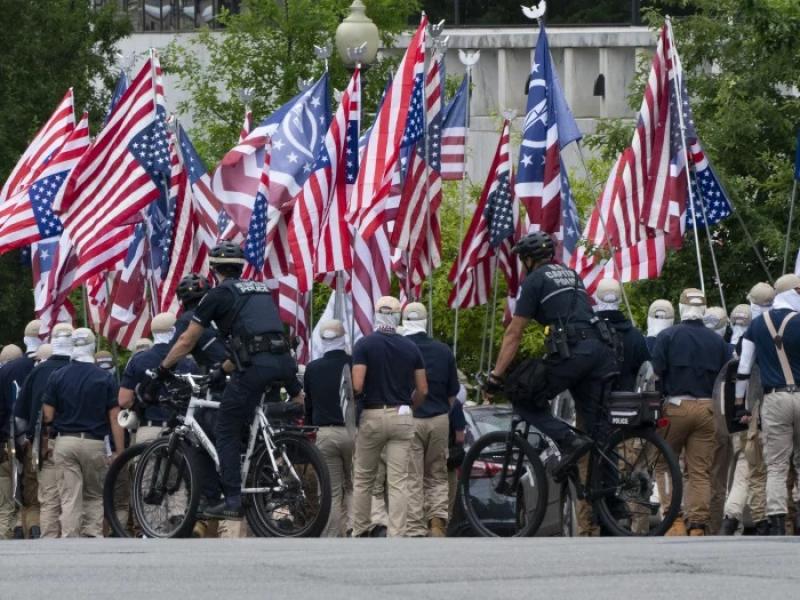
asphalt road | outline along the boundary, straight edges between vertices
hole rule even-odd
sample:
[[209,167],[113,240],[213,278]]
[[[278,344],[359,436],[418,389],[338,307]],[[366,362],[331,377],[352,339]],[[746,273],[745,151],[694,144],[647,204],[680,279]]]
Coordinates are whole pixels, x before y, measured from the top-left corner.
[[114,599],[153,598],[231,600],[240,598],[354,600],[452,598],[521,600],[530,598],[682,600],[690,597],[711,600],[798,598],[800,586],[800,538],[739,538],[673,539],[636,540],[596,539],[535,539],[513,540],[460,539],[285,540],[267,539],[216,540],[52,540],[0,542],[0,600],[36,597],[64,600],[94,598]]

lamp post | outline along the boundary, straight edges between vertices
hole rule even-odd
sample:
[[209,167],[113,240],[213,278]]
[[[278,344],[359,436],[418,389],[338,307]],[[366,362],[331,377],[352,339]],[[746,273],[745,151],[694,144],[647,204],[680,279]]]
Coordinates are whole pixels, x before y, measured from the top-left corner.
[[[380,42],[378,28],[375,24],[365,13],[366,8],[361,0],[354,0],[351,5],[349,14],[338,27],[335,34],[335,45],[342,61],[349,68],[354,68],[356,64],[367,65],[371,64],[375,61]],[[348,49],[363,47],[364,51],[362,55],[358,57],[352,56]]]

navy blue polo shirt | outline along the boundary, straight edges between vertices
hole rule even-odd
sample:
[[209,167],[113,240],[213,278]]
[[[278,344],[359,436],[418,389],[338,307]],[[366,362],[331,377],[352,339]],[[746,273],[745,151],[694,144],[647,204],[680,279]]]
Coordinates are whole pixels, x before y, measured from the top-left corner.
[[[755,346],[756,361],[759,367],[763,387],[783,387],[787,385],[778,357],[777,350],[762,314],[755,319],[753,320],[745,333],[744,338],[752,342]],[[789,322],[783,336],[783,342],[791,370],[796,384],[800,386],[800,314]],[[776,332],[780,329],[780,325],[791,311],[787,309],[774,309],[769,311]]]
[[307,365],[303,379],[304,390],[306,395],[305,400],[306,424],[317,426],[343,426],[344,422],[341,406],[341,387],[344,370],[350,368],[352,358],[343,350],[333,350],[325,353],[323,357],[312,361]]
[[16,404],[14,413],[16,417],[28,423],[27,435],[31,440],[34,436],[37,419],[41,412],[44,392],[49,378],[52,373],[70,364],[70,357],[62,355],[53,355],[36,366],[25,380],[18,400]]
[[[227,357],[227,353],[224,345],[218,337],[218,332],[213,325],[205,328],[200,338],[191,352],[191,354],[199,366],[207,369],[223,362]],[[179,337],[186,331],[194,316],[194,309],[184,310],[184,311],[176,321],[175,326],[175,333],[169,345],[170,348],[174,345]]]
[[428,418],[449,413],[450,409],[449,399],[455,397],[460,389],[455,358],[449,347],[445,344],[433,339],[424,333],[417,333],[406,338],[415,343],[421,352],[425,367],[428,386],[428,393],[422,405],[414,411],[414,418]]
[[0,442],[7,439],[10,432],[10,418],[13,412],[15,403],[17,396],[15,386],[15,382],[21,389],[28,374],[34,369],[34,360],[26,355],[12,360],[0,367]]
[[711,398],[716,378],[719,372],[732,356],[730,348],[723,338],[704,326],[702,320],[689,320],[673,326],[658,334],[652,356],[652,362],[655,373],[662,379],[664,393],[668,396],[680,396],[687,395],[699,398]]
[[381,405],[410,405],[412,393],[415,389],[415,371],[426,368],[420,351],[413,342],[400,335],[392,333],[375,332],[362,338],[356,343],[353,353],[353,365],[366,365],[367,371],[364,386],[364,397],[361,409]]
[[87,433],[99,440],[110,434],[108,415],[109,410],[117,406],[118,387],[112,374],[104,371],[92,363],[73,362],[49,376],[44,395],[44,404],[54,407],[55,411],[54,428],[59,433]]
[[[148,380],[146,370],[155,370],[167,355],[171,344],[162,344],[156,344],[151,348],[133,355],[127,364],[121,379],[120,387],[134,391],[137,385]],[[145,421],[163,422],[169,417],[160,406],[147,405],[145,409]],[[198,371],[196,364],[191,360],[184,358],[176,365],[176,373],[194,373]]]

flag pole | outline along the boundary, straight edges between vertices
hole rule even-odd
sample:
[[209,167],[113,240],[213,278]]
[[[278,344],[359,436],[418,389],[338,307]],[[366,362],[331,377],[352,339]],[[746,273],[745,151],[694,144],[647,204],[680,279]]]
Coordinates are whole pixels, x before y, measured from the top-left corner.
[[466,189],[467,173],[468,147],[471,105],[471,85],[473,68],[480,58],[480,51],[469,53],[459,50],[459,60],[465,66],[466,74],[466,111],[464,137],[464,159],[462,176],[459,187],[460,196],[458,242],[456,292],[457,303],[455,307],[454,322],[454,331],[453,354],[457,360],[458,354],[459,320],[461,297],[461,276],[463,257],[463,243],[465,223],[467,188]]
[[[486,346],[487,339],[486,338],[486,332],[489,327],[490,303],[487,302],[484,318],[481,340],[481,347],[478,373],[483,373],[485,370]],[[493,267],[494,265],[493,278],[493,282],[496,281],[496,256],[493,256],[491,260]],[[481,391],[479,386],[476,390],[476,401],[480,404],[481,396]],[[488,366],[487,372],[492,367]]]
[[[704,223],[715,276],[716,281],[720,295],[720,301],[723,308],[727,314],[727,308],[722,284],[715,252],[711,235],[710,227],[707,216],[704,196],[700,184],[697,188]],[[697,223],[696,212],[693,215],[693,228],[697,229],[698,225]]]
[[789,213],[785,246],[783,265],[783,274],[787,273],[788,260],[790,245],[791,234],[796,197],[797,187],[797,179],[794,179],[789,209]]
[[[677,79],[675,83],[678,109],[678,114],[684,157],[686,164],[685,170],[689,199],[693,215],[697,215],[696,205],[690,177],[690,161],[689,150],[687,146],[686,133],[686,126],[682,107],[683,107],[682,87],[681,83],[683,78],[682,67],[676,69]],[[693,227],[693,232],[701,291],[705,294],[705,286],[699,238],[697,227]],[[679,58],[677,54],[672,27],[671,17],[667,16],[666,20],[672,60],[679,63]]]
[[[616,279],[619,281],[624,303],[625,303],[630,321],[634,322],[632,310],[622,278],[621,267],[617,261],[617,254],[608,235],[608,230],[605,217],[603,213],[602,207],[599,207],[598,214],[606,243],[610,253]],[[586,163],[581,142],[576,140],[579,156],[589,184],[594,196],[597,197],[599,192],[599,185],[595,181]]]

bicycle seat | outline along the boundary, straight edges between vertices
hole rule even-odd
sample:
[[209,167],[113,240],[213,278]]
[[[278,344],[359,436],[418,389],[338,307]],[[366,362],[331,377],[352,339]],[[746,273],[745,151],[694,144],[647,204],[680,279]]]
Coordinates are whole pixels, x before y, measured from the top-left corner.
[[264,408],[266,415],[271,418],[282,419],[294,418],[303,416],[305,412],[303,405],[295,402],[272,402],[270,403],[265,403]]

